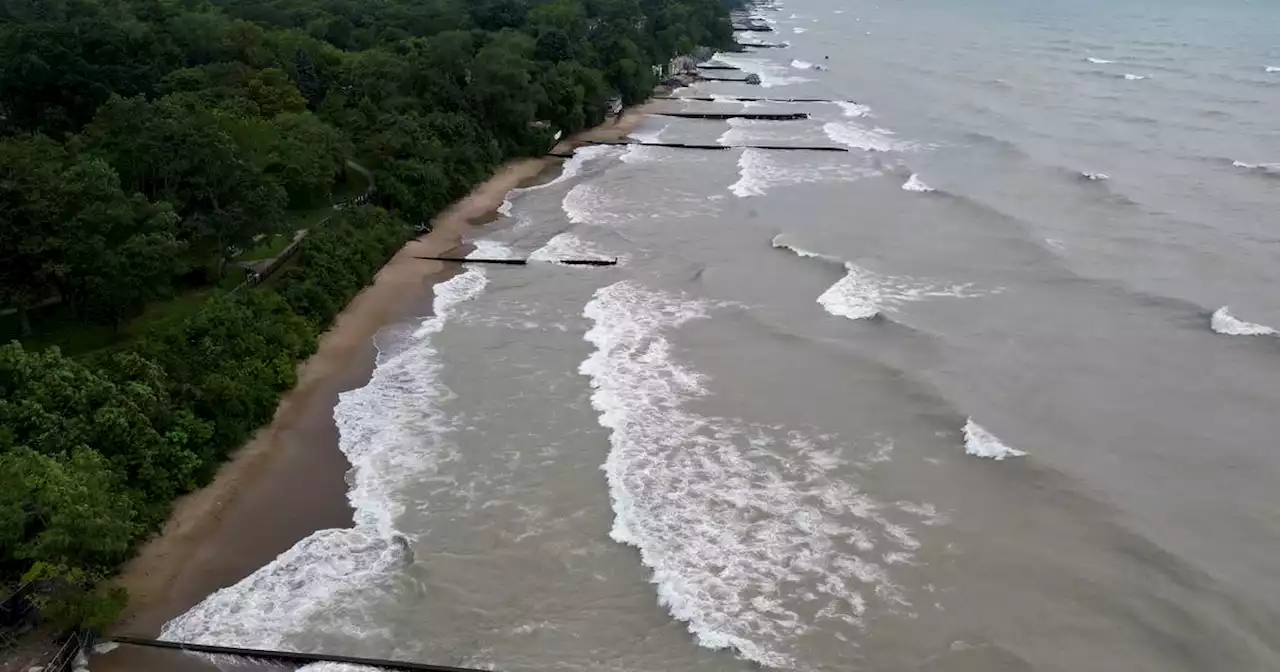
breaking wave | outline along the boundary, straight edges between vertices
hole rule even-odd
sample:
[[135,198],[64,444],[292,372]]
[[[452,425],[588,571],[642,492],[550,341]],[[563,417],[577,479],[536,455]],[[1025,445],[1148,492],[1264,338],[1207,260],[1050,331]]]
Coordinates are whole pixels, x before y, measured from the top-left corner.
[[790,74],[788,67],[776,64],[766,60],[719,52],[714,55],[714,59],[737,68],[747,73],[756,74],[761,80],[760,86],[768,88],[812,81],[811,79]]
[[852,122],[829,122],[823,125],[823,132],[833,141],[851,148],[879,152],[907,151],[916,147],[913,143],[897,140],[892,137],[892,133],[881,129],[868,129]]
[[514,199],[523,194],[549,188],[563,183],[579,175],[587,162],[594,159],[612,153],[617,148],[604,145],[589,145],[575,149],[572,157],[568,159],[563,163],[560,174],[548,182],[510,190],[497,210],[502,216],[510,216],[512,211]]
[[809,648],[805,635],[817,632],[847,640],[858,635],[869,614],[910,613],[909,592],[890,575],[900,563],[910,565],[922,544],[907,523],[944,524],[935,507],[926,503],[880,503],[860,489],[851,446],[839,445],[835,437],[810,435],[784,427],[760,425],[733,418],[700,415],[686,408],[686,401],[706,396],[709,378],[679,362],[666,335],[671,328],[710,316],[711,304],[652,290],[630,280],[599,289],[583,312],[594,324],[584,337],[596,348],[579,369],[592,380],[591,402],[602,426],[610,430],[610,449],[604,465],[614,516],[610,538],[638,549],[641,562],[650,569],[660,604],[687,626],[699,645],[714,649],[732,648],[743,658],[768,666],[791,667]]
[[871,110],[869,106],[863,105],[850,101],[832,101],[841,108],[845,117],[856,118],[870,116]]
[[793,27],[793,32],[796,34],[801,34],[806,33],[807,29],[803,27],[795,26],[797,27]]
[[1264,335],[1276,335],[1278,331],[1265,325],[1240,320],[1229,313],[1229,306],[1224,306],[1213,312],[1210,322],[1214,332],[1226,335],[1245,335],[1249,336]]
[[845,260],[808,250],[790,243],[785,234],[774,237],[772,247],[789,250],[801,257],[814,258],[841,265],[847,274],[818,297],[817,301],[828,313],[854,320],[870,319],[888,312],[895,312],[902,304],[933,298],[975,298],[1000,291],[984,291],[976,289],[972,283],[946,285],[907,276],[892,276],[876,273]]
[[1111,64],[1115,63],[1115,61],[1093,57],[1087,57],[1086,60],[1091,63],[1096,64]]
[[1110,179],[1110,176],[1104,173],[1083,171],[1079,174],[1081,178],[1091,181],[1105,181]]
[[319,620],[336,628],[363,623],[362,637],[390,637],[389,633],[375,630],[362,610],[361,596],[381,593],[413,560],[412,539],[396,529],[395,521],[406,510],[398,491],[407,483],[429,479],[449,447],[445,438],[452,426],[433,401],[451,394],[438,380],[440,365],[431,338],[440,332],[459,304],[480,295],[488,281],[482,268],[470,268],[435,286],[434,314],[412,329],[390,330],[381,335],[376,369],[365,387],[341,393],[334,411],[340,449],[350,463],[348,499],[354,509],[354,528],[318,530],[240,582],[215,592],[193,608],[165,624],[160,635],[164,639],[267,649],[289,649],[289,638],[315,629]]
[[965,450],[968,455],[1000,461],[1009,458],[1025,456],[1026,452],[1010,447],[1000,441],[997,437],[969,418],[964,426]]
[[1239,161],[1232,161],[1234,167],[1243,169],[1260,174],[1270,176],[1280,176],[1280,162],[1264,163],[1250,163]]
[[851,181],[880,174],[873,169],[853,166],[843,162],[832,162],[827,158],[815,158],[808,164],[801,166],[788,164],[768,150],[746,148],[738,158],[739,179],[728,188],[738,197],[761,196],[774,187],[808,183],[839,181]]
[[919,178],[918,174],[912,173],[907,181],[902,185],[901,189],[913,192],[932,192],[935,190]]
[[1280,66],[1265,66],[1265,72],[1270,73],[1280,73]]
[[1130,81],[1138,81],[1148,79],[1148,76],[1144,75],[1138,75],[1129,73],[1125,73],[1123,76],[1124,79]]
[[555,263],[562,259],[586,259],[609,260],[618,258],[614,255],[608,254],[596,245],[583,240],[571,233],[565,232],[556,235],[544,245],[533,252],[528,258],[532,260]]

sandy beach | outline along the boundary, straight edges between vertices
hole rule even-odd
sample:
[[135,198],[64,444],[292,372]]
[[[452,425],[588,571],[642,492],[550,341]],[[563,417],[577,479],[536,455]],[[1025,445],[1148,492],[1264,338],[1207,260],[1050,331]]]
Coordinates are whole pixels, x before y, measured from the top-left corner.
[[[373,336],[383,327],[411,315],[425,315],[430,309],[433,283],[448,278],[455,270],[442,262],[419,260],[416,256],[438,256],[463,244],[472,227],[492,221],[508,191],[553,176],[562,160],[554,157],[524,158],[507,163],[490,178],[433,220],[431,233],[407,243],[378,273],[373,283],[354,298],[319,340],[317,352],[299,366],[297,386],[283,397],[271,423],[262,429],[221,468],[211,484],[178,500],[163,530],[141,547],[137,556],[123,567],[118,581],[131,593],[129,608],[114,629],[114,633],[156,637],[163,625],[219,589],[234,584],[316,530],[351,526],[351,510],[346,500],[348,463],[338,449],[333,410],[339,393],[366,385],[374,365]],[[133,647],[123,647],[94,658],[92,668],[97,671],[184,670],[212,669],[193,657]],[[627,111],[621,118],[583,132],[559,144],[554,151],[564,154],[587,141],[623,138],[647,114],[645,105]]]

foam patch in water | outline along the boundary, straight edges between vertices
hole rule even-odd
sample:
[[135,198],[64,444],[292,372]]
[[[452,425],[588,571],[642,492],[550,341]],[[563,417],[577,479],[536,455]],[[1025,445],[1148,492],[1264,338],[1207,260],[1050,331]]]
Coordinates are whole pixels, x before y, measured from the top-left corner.
[[1087,57],[1087,61],[1094,64],[1111,64],[1115,61],[1092,57]]
[[762,87],[768,88],[812,81],[808,78],[791,75],[788,68],[763,59],[719,52],[714,55],[715,60],[738,68],[744,72],[755,74],[760,77]]
[[802,34],[806,32],[807,30],[806,28],[797,26],[798,27],[793,27],[793,32],[796,34]]
[[969,418],[964,428],[965,450],[968,455],[1000,461],[1008,458],[1026,456],[1026,452],[1009,447],[988,431]]
[[1214,312],[1211,317],[1211,328],[1219,334],[1252,336],[1261,335],[1276,335],[1278,331],[1265,325],[1240,320],[1231,315],[1228,306],[1223,306]]
[[1143,80],[1148,79],[1148,76],[1142,75],[1138,75],[1129,73],[1125,73],[1123,76],[1124,79],[1130,81],[1139,81]]
[[804,70],[810,70],[814,68],[814,64],[810,62],[797,59],[791,60],[791,67]]
[[884,129],[868,129],[852,122],[829,122],[823,125],[823,131],[832,141],[854,149],[879,152],[908,151],[916,147],[913,143],[896,140],[892,135]]
[[1085,179],[1092,181],[1106,181],[1110,179],[1110,176],[1104,173],[1094,172],[1081,172],[1080,176]]
[[901,187],[901,190],[913,192],[932,192],[935,190],[919,178],[918,174],[912,173],[909,178]]
[[563,259],[587,259],[608,260],[618,258],[614,255],[608,254],[597,246],[578,237],[571,233],[566,232],[558,234],[530,255],[529,259],[538,261],[553,262]]
[[844,117],[857,118],[870,116],[872,109],[868,106],[849,101],[834,101],[842,110]]
[[452,426],[432,401],[450,393],[438,381],[438,354],[430,342],[456,310],[457,305],[482,293],[487,281],[483,269],[471,268],[435,286],[434,315],[422,321],[415,331],[391,331],[394,342],[385,342],[379,350],[376,367],[367,386],[341,393],[333,414],[339,435],[339,446],[352,466],[348,498],[354,509],[354,528],[322,530],[311,535],[241,581],[216,592],[163,627],[161,638],[266,649],[287,649],[290,636],[322,627],[347,628],[360,623],[362,637],[391,637],[377,629],[362,611],[360,596],[377,593],[413,561],[411,542],[393,526],[406,505],[397,495],[406,482],[421,482],[431,477],[444,452],[443,438]]
[[769,151],[746,147],[738,158],[739,180],[730,186],[729,190],[738,197],[763,196],[769,188],[807,183],[851,181],[880,174],[875,170],[839,162],[831,163],[828,157],[814,158],[809,165],[789,165]]
[[700,416],[684,408],[685,401],[706,395],[709,378],[679,362],[665,332],[689,321],[708,318],[713,305],[658,292],[626,280],[598,290],[583,312],[594,324],[584,337],[597,348],[579,370],[592,379],[592,403],[610,434],[611,447],[604,466],[615,516],[610,537],[638,549],[656,587],[659,601],[677,620],[684,621],[700,646],[733,649],[742,657],[767,666],[790,667],[809,647],[801,638],[808,633],[858,633],[867,612],[902,613],[911,607],[905,589],[890,577],[890,562],[881,563],[885,551],[911,559],[922,544],[907,523],[939,519],[931,504],[880,503],[859,489],[851,472],[831,473],[845,465],[839,449],[802,433],[731,418]]
[[468,241],[476,248],[465,257],[471,259],[511,259],[516,257],[515,253],[511,248],[504,244],[496,241],[483,239],[481,240]]
[[830,314],[855,320],[872,318],[883,313],[897,311],[902,304],[934,298],[974,298],[997,293],[1001,290],[983,291],[974,288],[972,283],[947,285],[908,276],[892,276],[876,273],[833,256],[816,253],[792,244],[784,234],[775,237],[772,244],[776,248],[789,250],[801,257],[815,258],[842,266],[847,274],[819,296],[817,301]]
[[1265,66],[1265,72],[1270,73],[1280,73],[1280,66]]
[[548,182],[510,190],[497,210],[497,212],[505,217],[511,216],[515,198],[523,194],[549,188],[563,183],[579,175],[587,162],[592,160],[615,152],[617,148],[604,145],[588,145],[575,150],[572,157],[566,160],[562,166],[560,174]]

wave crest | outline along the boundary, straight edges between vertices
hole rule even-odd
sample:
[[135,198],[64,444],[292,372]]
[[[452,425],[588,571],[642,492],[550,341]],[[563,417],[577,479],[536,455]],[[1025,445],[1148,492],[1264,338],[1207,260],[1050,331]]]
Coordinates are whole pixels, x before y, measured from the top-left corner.
[[1213,313],[1210,321],[1212,330],[1220,334],[1241,336],[1276,335],[1278,331],[1265,325],[1243,321],[1230,314],[1228,306],[1223,306]]

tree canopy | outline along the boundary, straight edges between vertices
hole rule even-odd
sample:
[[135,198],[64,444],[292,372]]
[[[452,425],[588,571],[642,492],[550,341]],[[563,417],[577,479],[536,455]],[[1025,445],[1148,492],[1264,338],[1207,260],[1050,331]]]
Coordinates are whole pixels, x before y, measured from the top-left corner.
[[[96,623],[119,604],[119,594],[92,588],[165,518],[173,498],[206,482],[226,454],[271,417],[280,394],[293,385],[296,363],[314,350],[317,336],[412,232],[510,158],[545,152],[554,129],[570,133],[601,122],[614,95],[629,103],[645,99],[658,79],[654,67],[697,46],[726,47],[733,39],[724,0],[230,0],[215,3],[144,0],[33,0],[0,3],[0,315],[24,340],[47,312],[78,327],[120,331],[138,323],[148,325],[110,348],[77,356],[16,343],[0,347],[0,581],[57,576],[95,603],[48,605],[51,613]],[[292,239],[297,229],[307,229],[289,265],[266,287],[221,291],[238,257],[265,239]],[[335,194],[349,189],[350,165],[374,176],[371,205],[334,207]],[[149,319],[156,306],[182,299],[192,308],[172,319]]]

